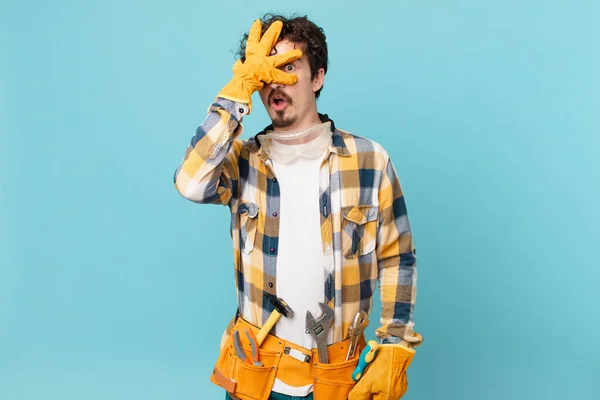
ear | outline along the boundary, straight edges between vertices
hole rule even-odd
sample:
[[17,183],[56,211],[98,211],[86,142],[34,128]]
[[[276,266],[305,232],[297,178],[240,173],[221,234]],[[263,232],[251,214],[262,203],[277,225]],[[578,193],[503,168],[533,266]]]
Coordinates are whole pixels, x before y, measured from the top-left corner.
[[317,92],[323,86],[324,82],[324,69],[320,68],[314,78],[313,77],[312,86],[313,92]]

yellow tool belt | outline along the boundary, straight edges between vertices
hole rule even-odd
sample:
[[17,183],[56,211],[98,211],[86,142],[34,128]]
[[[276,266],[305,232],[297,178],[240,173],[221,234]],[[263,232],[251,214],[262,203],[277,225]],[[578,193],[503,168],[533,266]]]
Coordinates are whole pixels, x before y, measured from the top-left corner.
[[[329,364],[319,363],[318,349],[307,349],[269,334],[265,339],[259,349],[259,360],[264,366],[252,365],[243,361],[237,356],[233,341],[233,329],[242,332],[247,328],[258,334],[259,328],[238,317],[222,347],[210,380],[241,400],[268,400],[275,378],[291,386],[305,386],[313,383],[314,400],[346,400],[350,391],[355,384],[351,377],[357,364],[360,353],[365,346],[364,336],[360,337],[354,356],[347,361],[345,360],[350,342],[348,339],[328,346]],[[242,348],[247,355],[251,355],[252,351],[248,340],[242,340]]]

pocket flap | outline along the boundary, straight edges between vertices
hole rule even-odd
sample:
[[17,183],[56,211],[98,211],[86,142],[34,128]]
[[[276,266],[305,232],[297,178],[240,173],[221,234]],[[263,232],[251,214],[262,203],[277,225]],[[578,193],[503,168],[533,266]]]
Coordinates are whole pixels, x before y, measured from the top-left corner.
[[372,205],[357,205],[351,206],[342,207],[342,213],[344,218],[359,225],[363,225],[367,222],[375,221],[378,217],[378,206]]

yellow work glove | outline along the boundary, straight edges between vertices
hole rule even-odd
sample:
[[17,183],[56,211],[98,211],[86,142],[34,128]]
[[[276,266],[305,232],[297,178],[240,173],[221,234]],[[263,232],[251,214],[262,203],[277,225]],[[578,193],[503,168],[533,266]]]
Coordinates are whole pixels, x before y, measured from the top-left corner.
[[298,48],[285,53],[270,56],[271,51],[277,42],[283,25],[281,21],[274,21],[261,38],[262,23],[259,18],[253,24],[250,30],[246,46],[245,61],[237,60],[233,67],[234,76],[230,82],[219,92],[218,97],[224,98],[249,105],[249,115],[251,110],[251,95],[256,91],[262,89],[265,83],[275,83],[291,85],[297,82],[297,74],[289,74],[277,68],[300,58],[303,54]]
[[398,400],[403,396],[408,387],[406,372],[415,354],[415,350],[406,347],[400,344],[380,344],[377,354],[349,395],[348,400]]

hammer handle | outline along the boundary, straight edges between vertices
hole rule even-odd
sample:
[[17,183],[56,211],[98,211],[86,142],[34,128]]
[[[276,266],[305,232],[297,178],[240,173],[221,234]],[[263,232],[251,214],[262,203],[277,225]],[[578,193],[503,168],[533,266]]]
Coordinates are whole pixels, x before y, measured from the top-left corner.
[[272,312],[264,325],[260,329],[256,336],[257,346],[260,347],[268,334],[279,319],[281,317],[281,313],[276,309],[272,311]]

